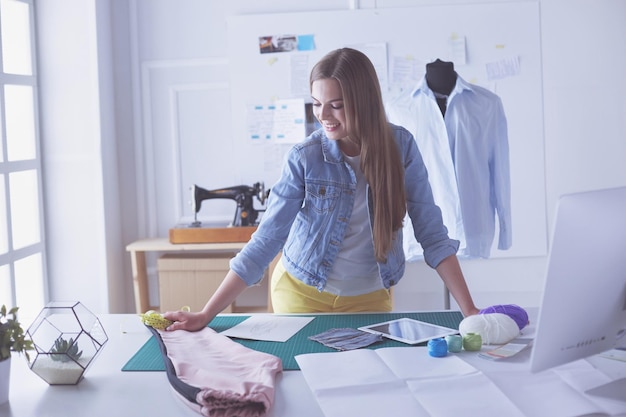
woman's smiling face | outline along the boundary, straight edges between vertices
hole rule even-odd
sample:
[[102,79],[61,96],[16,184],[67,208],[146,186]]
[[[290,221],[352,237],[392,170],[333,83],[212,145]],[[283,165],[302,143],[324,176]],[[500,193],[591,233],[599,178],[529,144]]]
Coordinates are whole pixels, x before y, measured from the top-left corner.
[[323,127],[328,138],[334,140],[344,139],[348,136],[342,90],[338,81],[332,77],[313,81],[311,89],[311,94],[313,101],[313,110],[314,114]]

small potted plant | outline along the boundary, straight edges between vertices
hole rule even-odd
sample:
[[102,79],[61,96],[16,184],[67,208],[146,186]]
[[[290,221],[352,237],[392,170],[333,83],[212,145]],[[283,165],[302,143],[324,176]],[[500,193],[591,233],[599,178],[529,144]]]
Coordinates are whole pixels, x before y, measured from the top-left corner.
[[8,402],[11,352],[24,353],[27,359],[30,360],[28,351],[33,349],[33,345],[31,340],[27,340],[23,329],[17,318],[18,307],[14,307],[8,310],[4,304],[0,309],[0,404]]

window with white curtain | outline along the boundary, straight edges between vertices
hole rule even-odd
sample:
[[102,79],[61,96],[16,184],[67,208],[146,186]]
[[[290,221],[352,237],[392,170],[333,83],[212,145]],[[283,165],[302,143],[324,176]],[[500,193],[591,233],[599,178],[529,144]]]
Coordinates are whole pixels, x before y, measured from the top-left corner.
[[38,122],[37,78],[35,60],[34,0],[0,0],[0,215],[0,305],[20,306],[20,317],[34,317],[44,305],[46,299],[45,258],[41,164]]

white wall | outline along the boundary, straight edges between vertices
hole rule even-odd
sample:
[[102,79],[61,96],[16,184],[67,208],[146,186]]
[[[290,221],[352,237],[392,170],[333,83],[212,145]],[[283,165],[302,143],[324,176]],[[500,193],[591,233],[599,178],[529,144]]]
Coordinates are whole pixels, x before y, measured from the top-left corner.
[[[237,14],[347,9],[351,1],[324,0],[313,2],[276,1],[254,2],[239,0],[224,2],[157,0],[49,0],[37,3],[40,55],[42,132],[48,229],[50,293],[56,299],[79,299],[96,311],[133,312],[132,283],[126,243],[163,232],[150,226],[147,190],[155,190],[151,156],[146,151],[145,96],[146,68],[155,64],[221,60],[227,57],[226,17]],[[547,215],[551,226],[556,201],[562,193],[626,185],[626,120],[626,80],[626,50],[622,47],[626,36],[626,2],[619,0],[545,0],[540,2],[543,70],[543,96]],[[511,302],[529,306],[539,305],[546,257],[461,261],[469,284],[478,306]],[[407,275],[395,292],[396,306],[401,309],[442,308],[443,288],[433,271],[418,262],[407,267]],[[434,1],[371,0],[356,2],[360,7],[398,7],[438,4]],[[214,82],[228,82],[227,76],[216,70]],[[468,4],[473,1],[459,0],[452,3]]]
[[125,274],[126,255],[122,252],[120,193],[119,184],[114,93],[114,79],[112,61],[111,13],[109,1],[88,0],[52,0],[36,4],[39,86],[46,237],[50,300],[78,300],[94,312],[127,311],[133,295],[128,294],[128,278]]
[[54,36],[42,36],[38,39],[39,55],[39,79],[42,156],[48,262],[49,290],[51,298],[57,300],[78,299],[97,311],[107,311],[106,289],[107,285],[106,256],[103,225],[105,212],[103,202],[102,165],[104,161],[100,150],[103,128],[99,115],[97,49],[95,27],[96,15],[94,2],[73,0],[43,2],[36,5],[38,34],[54,34]]

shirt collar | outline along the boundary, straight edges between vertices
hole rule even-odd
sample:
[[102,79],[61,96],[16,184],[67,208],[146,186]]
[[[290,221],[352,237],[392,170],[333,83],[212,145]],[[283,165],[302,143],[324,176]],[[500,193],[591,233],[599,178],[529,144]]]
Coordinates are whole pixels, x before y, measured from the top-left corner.
[[330,140],[324,133],[321,138],[322,150],[325,161],[332,163],[339,163],[344,160],[343,155],[339,147],[339,143],[335,140]]
[[[428,86],[424,75],[411,94],[411,97],[414,97],[419,94],[422,93],[434,99],[435,99],[435,94]],[[454,95],[463,93],[465,90],[472,91],[474,90],[471,84],[466,81],[458,74],[455,86],[449,96],[450,97],[454,96]]]

